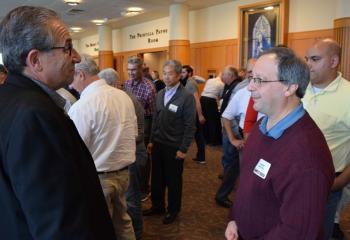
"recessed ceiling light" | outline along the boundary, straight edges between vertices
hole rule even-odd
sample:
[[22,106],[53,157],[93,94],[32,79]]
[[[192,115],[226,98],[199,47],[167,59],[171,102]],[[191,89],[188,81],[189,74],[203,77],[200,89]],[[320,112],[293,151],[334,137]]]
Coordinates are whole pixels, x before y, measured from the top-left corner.
[[124,12],[123,10],[121,13],[122,14],[120,15],[129,17],[137,15],[142,13],[144,9],[139,7],[131,7],[127,8]]
[[82,30],[82,28],[80,27],[70,27],[71,31],[76,32],[81,32]]
[[98,25],[103,25],[106,21],[106,19],[97,19],[90,21],[97,25],[100,26]]
[[137,7],[131,7],[127,8],[127,11],[132,11],[139,12],[143,11],[143,8]]
[[79,4],[80,4],[81,0],[64,0],[65,3],[71,6],[75,6]]
[[265,7],[264,10],[273,10],[275,8],[272,6],[267,6],[269,7]]

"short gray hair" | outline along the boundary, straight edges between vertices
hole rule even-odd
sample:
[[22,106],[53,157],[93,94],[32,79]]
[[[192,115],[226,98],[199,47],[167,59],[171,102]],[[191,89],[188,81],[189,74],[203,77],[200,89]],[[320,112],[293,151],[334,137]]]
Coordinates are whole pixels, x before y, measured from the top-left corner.
[[138,68],[141,68],[142,70],[143,66],[143,61],[140,57],[134,56],[132,56],[128,58],[128,64],[134,64],[138,66]]
[[105,79],[108,85],[115,86],[119,81],[119,75],[117,71],[116,71],[112,68],[106,68],[99,72],[98,75],[100,78]]
[[269,54],[275,54],[278,65],[278,79],[283,80],[282,84],[288,85],[295,84],[299,86],[296,92],[296,97],[302,98],[305,94],[305,92],[310,80],[310,72],[309,68],[305,62],[301,59],[295,55],[294,51],[289,48],[281,47],[274,47],[261,54],[261,56]]
[[169,60],[165,62],[163,66],[163,68],[167,66],[174,66],[175,71],[177,74],[181,74],[182,70],[182,65],[179,61],[175,60]]
[[94,60],[91,56],[84,54],[81,55],[81,60],[80,62],[75,64],[75,72],[82,71],[91,76],[97,75],[99,72],[99,68]]
[[4,18],[0,24],[0,52],[2,52],[4,65],[7,67],[10,72],[22,73],[26,64],[26,59],[29,52],[33,49],[41,50],[42,51],[51,49],[54,45],[54,35],[52,31],[53,30],[50,25],[53,20],[57,20],[61,21],[57,13],[52,10],[43,7],[21,6],[10,11]]

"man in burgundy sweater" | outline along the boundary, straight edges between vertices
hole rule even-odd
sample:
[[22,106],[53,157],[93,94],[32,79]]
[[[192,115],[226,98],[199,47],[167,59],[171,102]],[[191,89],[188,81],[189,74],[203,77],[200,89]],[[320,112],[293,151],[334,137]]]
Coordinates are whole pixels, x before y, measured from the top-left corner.
[[323,239],[322,230],[322,225],[327,199],[334,177],[334,169],[331,155],[324,137],[320,130],[304,109],[300,100],[304,95],[309,79],[309,70],[306,64],[301,60],[289,48],[272,48],[263,54],[256,63],[248,87],[254,102],[254,109],[267,115],[254,126],[246,143],[242,158],[240,183],[237,192],[225,235],[228,240],[243,239],[292,239],[304,240]]

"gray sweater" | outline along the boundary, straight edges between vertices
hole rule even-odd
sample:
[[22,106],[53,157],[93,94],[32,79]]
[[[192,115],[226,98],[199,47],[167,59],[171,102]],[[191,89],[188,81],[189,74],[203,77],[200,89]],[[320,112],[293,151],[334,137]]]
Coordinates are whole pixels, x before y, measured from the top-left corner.
[[181,152],[186,153],[193,139],[196,128],[195,123],[196,112],[195,101],[193,95],[187,91],[185,89],[181,84],[174,95],[164,107],[164,99],[165,89],[163,89],[157,94],[156,103],[156,110],[153,116],[152,132],[150,142],[157,142],[178,148]]

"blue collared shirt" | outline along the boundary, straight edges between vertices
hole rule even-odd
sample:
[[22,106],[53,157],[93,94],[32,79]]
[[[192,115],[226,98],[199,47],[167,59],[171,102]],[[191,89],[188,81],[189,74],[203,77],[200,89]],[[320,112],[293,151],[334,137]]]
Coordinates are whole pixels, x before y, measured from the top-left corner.
[[180,84],[180,83],[179,81],[176,85],[170,88],[166,87],[165,89],[164,100],[164,106],[166,106],[166,105],[170,100],[176,92],[176,91]]
[[266,126],[268,121],[268,117],[266,116],[263,118],[259,126],[261,133],[267,136],[272,138],[277,139],[282,136],[282,135],[287,128],[288,128],[296,122],[305,114],[305,110],[302,103],[291,112],[276,124],[268,131],[267,132]]

